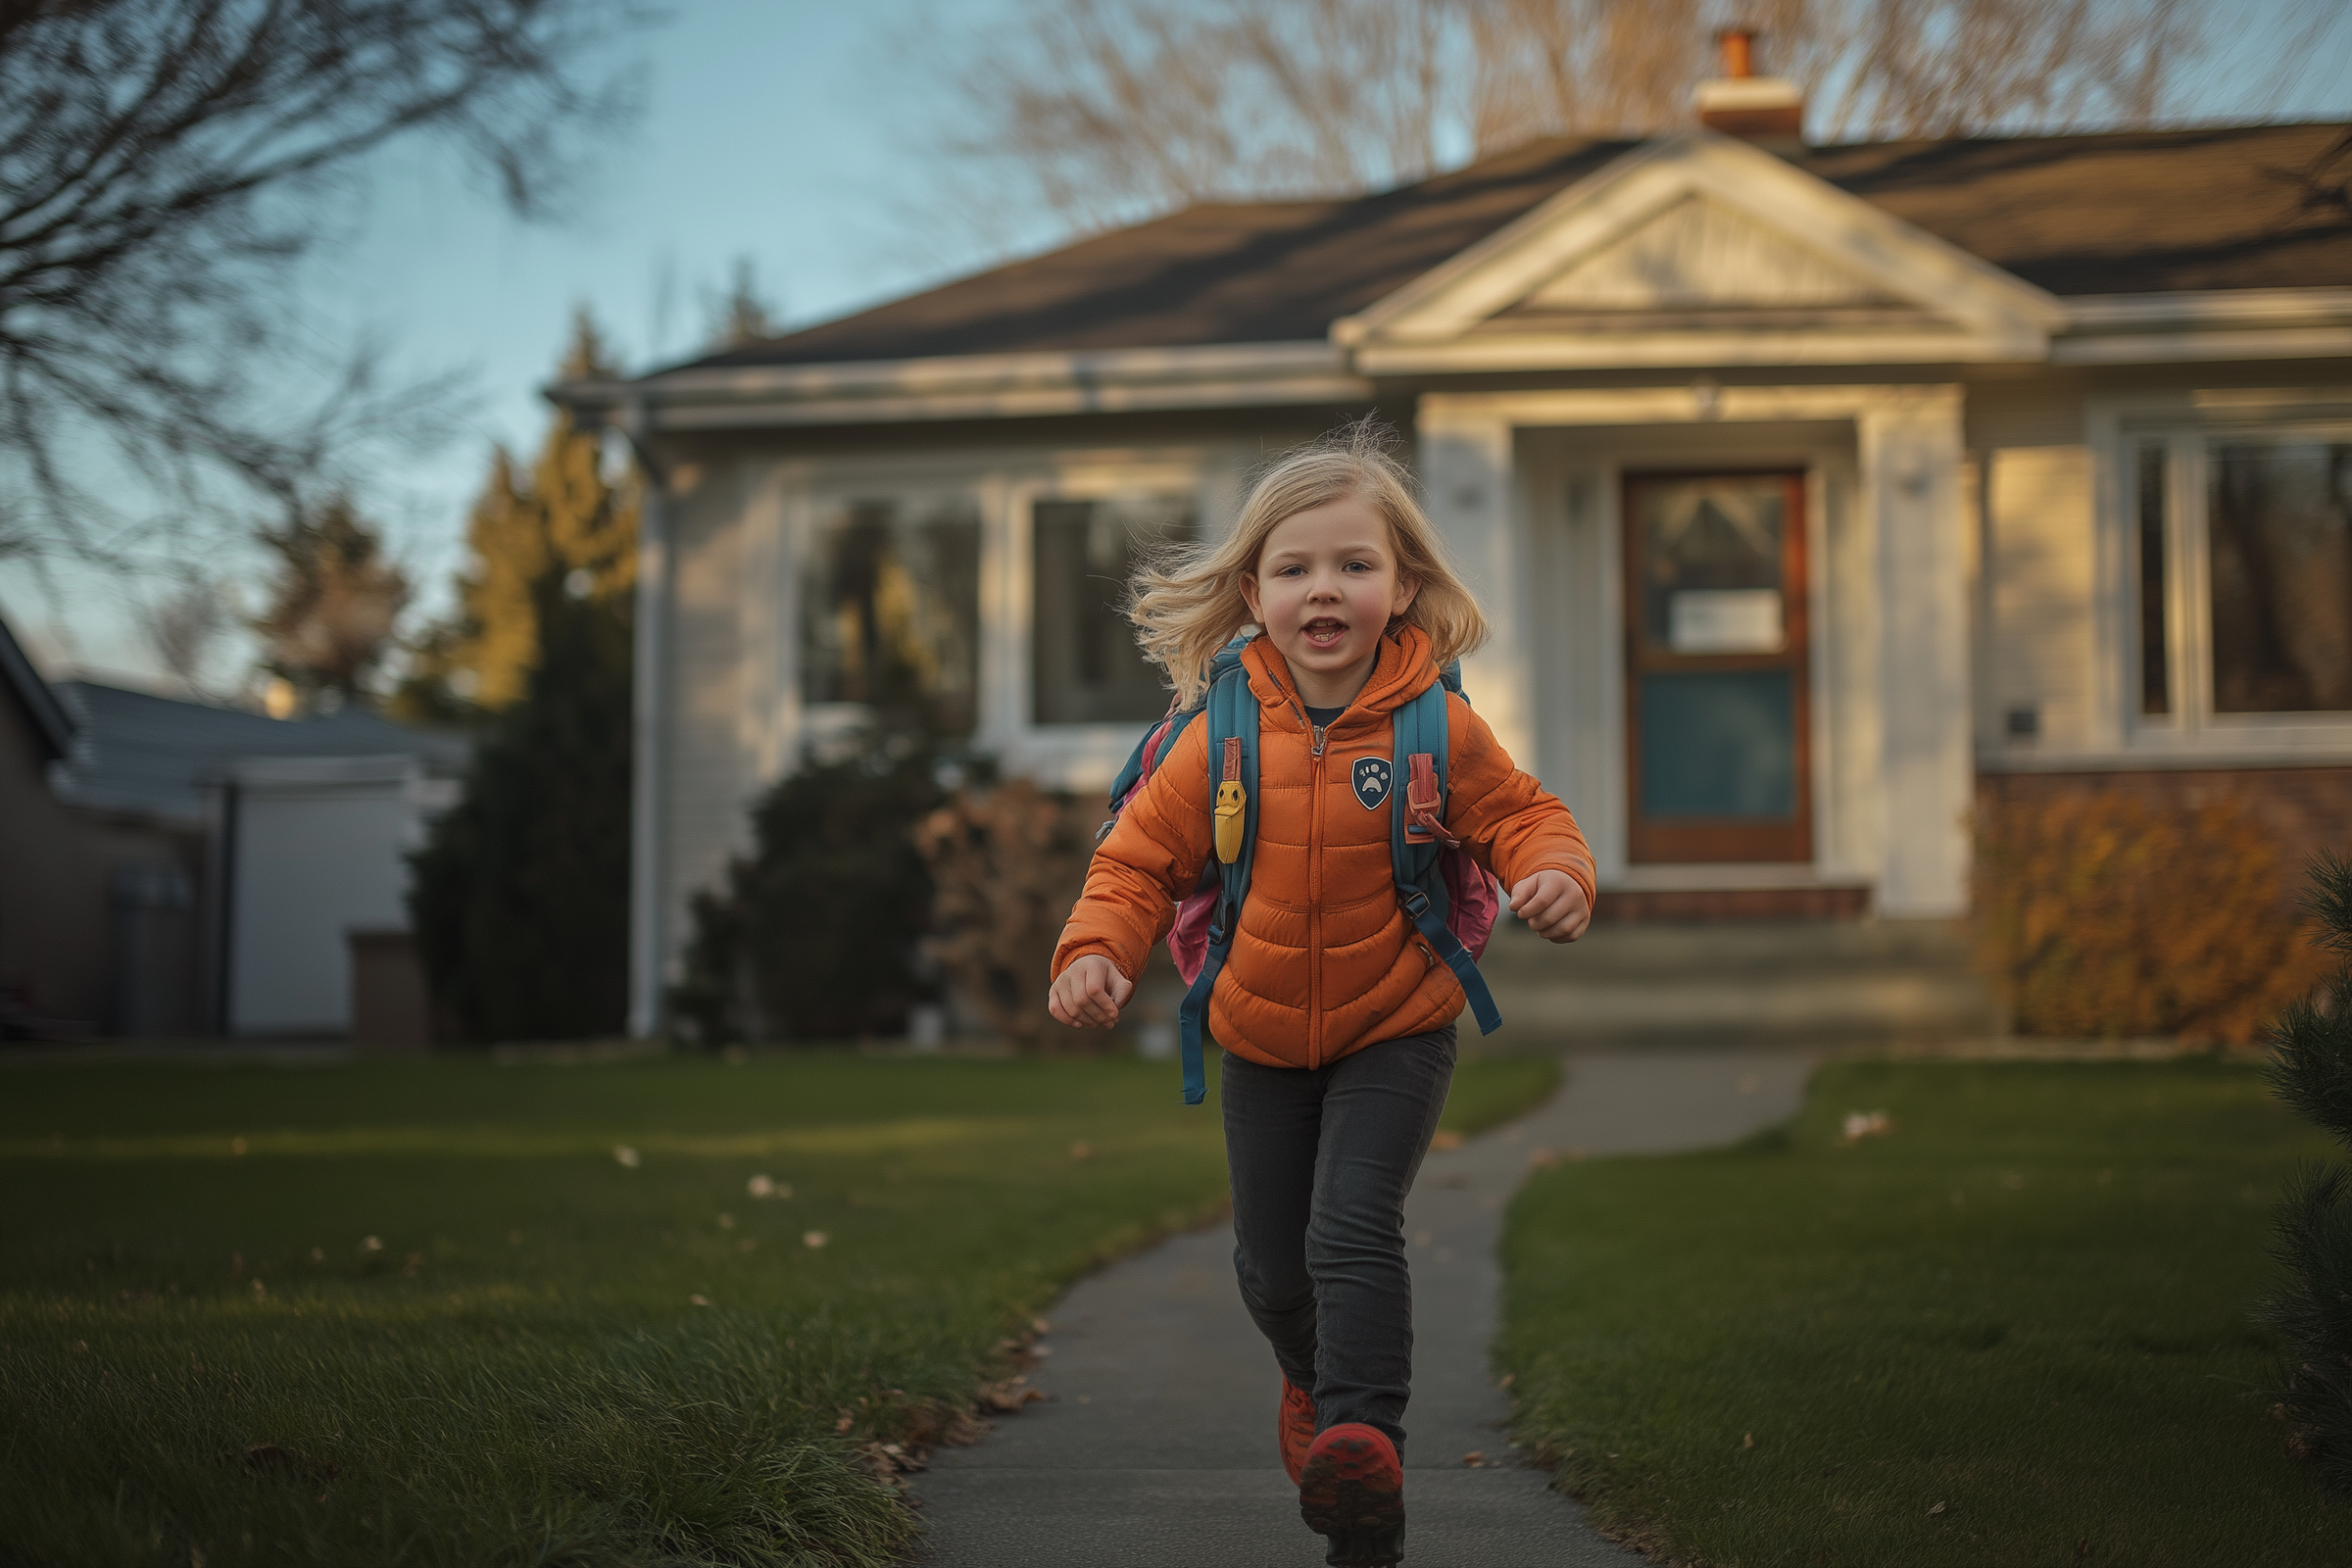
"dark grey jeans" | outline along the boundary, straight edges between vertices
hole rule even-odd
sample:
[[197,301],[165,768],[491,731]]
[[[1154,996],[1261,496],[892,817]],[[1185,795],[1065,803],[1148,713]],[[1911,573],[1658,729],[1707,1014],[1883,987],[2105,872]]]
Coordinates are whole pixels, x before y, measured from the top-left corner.
[[1220,1089],[1234,1208],[1237,1273],[1244,1301],[1291,1382],[1314,1397],[1318,1430],[1348,1421],[1372,1425],[1402,1449],[1412,1352],[1411,1297],[1401,1209],[1443,1110],[1456,1056],[1455,1028],[1443,1030],[1377,1043],[1315,1070],[1266,1067],[1230,1054],[1223,1057]]

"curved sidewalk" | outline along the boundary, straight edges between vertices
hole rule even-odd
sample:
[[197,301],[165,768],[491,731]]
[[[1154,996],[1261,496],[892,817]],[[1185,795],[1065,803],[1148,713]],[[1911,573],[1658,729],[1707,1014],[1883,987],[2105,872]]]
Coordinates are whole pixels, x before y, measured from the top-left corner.
[[[1032,1384],[1048,1396],[972,1448],[937,1450],[915,1489],[925,1507],[932,1568],[1306,1568],[1322,1563],[1322,1541],[1304,1528],[1273,1448],[1279,1374],[1238,1298],[1226,1226],[1177,1238],[1077,1284],[1056,1306]],[[1500,1276],[1495,1254],[1504,1204],[1535,1158],[1685,1151],[1731,1141],[1795,1113],[1811,1063],[1790,1054],[1651,1052],[1572,1057],[1561,1093],[1538,1112],[1426,1160],[1405,1211],[1416,1324],[1414,1393],[1406,1418],[1409,1568],[1575,1568],[1642,1562],[1592,1532],[1578,1505],[1549,1490],[1543,1472],[1516,1464],[1503,1443],[1509,1401],[1490,1381],[1486,1351],[1496,1323]],[[1495,1463],[1465,1465],[1473,1451]]]

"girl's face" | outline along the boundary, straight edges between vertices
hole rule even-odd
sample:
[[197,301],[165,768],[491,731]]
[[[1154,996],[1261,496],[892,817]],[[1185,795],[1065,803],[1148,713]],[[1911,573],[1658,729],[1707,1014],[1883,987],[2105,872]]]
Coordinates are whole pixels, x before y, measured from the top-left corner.
[[1358,497],[1348,496],[1287,517],[1266,536],[1254,572],[1243,580],[1243,592],[1252,614],[1288,662],[1307,707],[1344,707],[1360,691],[1374,664],[1380,638],[1391,618],[1410,606],[1418,585],[1400,574],[1390,528],[1382,516]]

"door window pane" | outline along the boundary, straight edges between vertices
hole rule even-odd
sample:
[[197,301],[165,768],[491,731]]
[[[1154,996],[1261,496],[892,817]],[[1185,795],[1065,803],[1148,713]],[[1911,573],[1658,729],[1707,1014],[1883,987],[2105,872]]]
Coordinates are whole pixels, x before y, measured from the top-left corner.
[[2313,442],[2217,444],[2213,449],[2207,526],[2211,583],[2212,667],[2215,710],[2227,712],[2275,712],[2352,710],[2352,444]]
[[1783,570],[1788,483],[1781,479],[1648,483],[1640,490],[1642,626],[1648,646],[1678,655],[1775,653],[1784,647]]
[[1129,576],[1148,553],[1190,538],[1194,524],[1190,498],[1152,497],[1115,500],[1040,500],[1034,507],[1033,712],[1036,723],[1141,722],[1161,716],[1170,697],[1159,668],[1144,660],[1122,606]]
[[962,499],[924,503],[867,499],[844,505],[819,524],[803,576],[802,660],[804,697],[809,703],[858,703],[918,714],[945,736],[968,735],[976,719],[980,525],[976,508]]
[[1639,680],[1641,812],[1651,818],[1692,817],[1791,819],[1795,812],[1796,775],[1793,677],[1788,669],[1643,673]]

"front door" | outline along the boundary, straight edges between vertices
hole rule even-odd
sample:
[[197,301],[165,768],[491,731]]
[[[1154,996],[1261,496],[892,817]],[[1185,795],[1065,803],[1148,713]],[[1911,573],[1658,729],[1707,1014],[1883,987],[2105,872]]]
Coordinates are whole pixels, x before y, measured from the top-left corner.
[[1783,473],[1628,475],[1624,498],[1630,858],[1633,862],[1808,861],[1812,859],[1803,475]]

